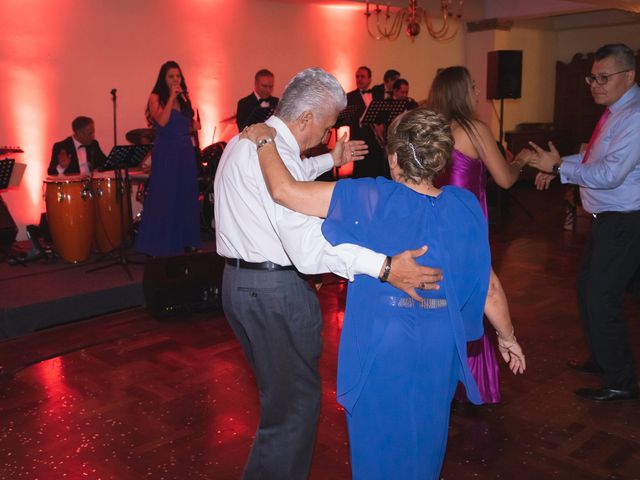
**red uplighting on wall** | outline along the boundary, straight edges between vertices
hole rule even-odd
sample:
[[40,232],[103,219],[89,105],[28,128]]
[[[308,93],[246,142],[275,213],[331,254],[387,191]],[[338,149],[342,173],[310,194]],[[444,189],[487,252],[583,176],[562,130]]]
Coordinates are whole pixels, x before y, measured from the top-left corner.
[[5,86],[8,90],[7,98],[8,104],[2,109],[8,116],[5,127],[8,137],[5,141],[19,145],[26,153],[15,156],[16,161],[28,164],[19,189],[7,193],[8,199],[15,195],[20,195],[20,202],[12,202],[11,214],[18,225],[37,222],[42,208],[42,184],[49,158],[48,130],[56,115],[52,91],[55,87],[56,80],[53,69],[49,62],[57,56],[61,36],[50,31],[63,32],[67,24],[65,12],[68,8],[67,1],[63,0],[54,4],[27,0],[18,2],[3,2],[0,12],[0,17],[11,20],[12,27],[26,33],[18,37],[10,37],[3,41],[3,66]]
[[203,148],[213,143],[228,139],[237,132],[234,121],[222,122],[229,114],[220,110],[220,100],[229,94],[228,85],[222,80],[225,76],[224,71],[230,60],[227,56],[224,27],[211,21],[212,16],[223,8],[225,17],[234,15],[234,2],[227,2],[220,0],[196,0],[191,2],[175,1],[174,6],[181,20],[180,27],[183,31],[181,37],[191,55],[191,62],[182,66],[192,94],[192,100],[195,107],[200,111],[201,129],[199,136],[201,148]]

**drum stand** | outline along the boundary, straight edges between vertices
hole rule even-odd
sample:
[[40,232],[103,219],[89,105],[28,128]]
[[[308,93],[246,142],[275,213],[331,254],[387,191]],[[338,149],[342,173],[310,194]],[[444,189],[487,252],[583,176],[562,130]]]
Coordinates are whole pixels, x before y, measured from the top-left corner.
[[[130,198],[130,184],[128,168],[121,168],[114,169],[116,185],[116,204],[119,210],[120,226],[121,240],[118,249],[118,258],[113,262],[89,270],[85,273],[90,273],[102,270],[119,265],[124,269],[131,281],[134,280],[131,272],[129,268],[130,264],[142,265],[145,262],[132,261],[128,259],[126,251],[128,241],[130,238],[130,232],[132,213]],[[125,222],[122,203],[123,201],[127,202],[126,214],[129,221]],[[122,173],[124,170],[124,177]]]

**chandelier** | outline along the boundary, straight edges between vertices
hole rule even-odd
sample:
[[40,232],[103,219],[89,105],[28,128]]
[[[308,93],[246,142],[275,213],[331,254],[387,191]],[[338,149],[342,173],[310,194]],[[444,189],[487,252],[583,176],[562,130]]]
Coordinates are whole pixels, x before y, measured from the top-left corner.
[[[376,40],[396,40],[405,26],[404,31],[413,41],[421,30],[421,25],[423,21],[430,36],[436,40],[441,41],[449,40],[457,34],[458,23],[451,29],[452,19],[461,20],[464,0],[457,0],[457,10],[453,13],[455,0],[440,0],[440,12],[441,24],[439,28],[434,26],[431,13],[426,9],[416,6],[416,0],[410,0],[409,6],[392,11],[389,2],[382,8],[376,3],[375,8],[371,8],[370,1],[366,0],[366,9],[365,14],[368,34]],[[376,34],[372,32],[369,21],[374,16]]]

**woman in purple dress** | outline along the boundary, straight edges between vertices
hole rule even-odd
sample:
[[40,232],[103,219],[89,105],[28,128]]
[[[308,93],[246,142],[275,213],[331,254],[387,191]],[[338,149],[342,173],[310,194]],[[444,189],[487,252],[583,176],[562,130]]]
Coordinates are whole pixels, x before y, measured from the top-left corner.
[[[454,66],[442,70],[433,81],[427,103],[430,109],[442,114],[450,121],[454,140],[454,147],[450,169],[446,174],[439,178],[439,185],[454,185],[471,191],[478,199],[486,217],[487,215],[486,192],[487,171],[491,174],[497,184],[506,189],[514,184],[526,162],[526,151],[510,163],[500,153],[489,127],[475,117],[478,95],[475,84],[466,68],[461,66]],[[492,343],[495,336],[486,328],[485,333],[479,340],[468,343],[468,360],[471,371],[477,383],[484,403],[497,403],[500,399],[498,367]],[[509,330],[513,331],[506,296],[498,278],[492,268],[488,296],[485,308],[485,317],[496,330],[503,331]],[[507,362],[508,353],[499,343],[498,348]]]
[[135,244],[135,249],[153,256],[173,255],[201,247],[199,224],[198,190],[195,152],[190,133],[194,129],[199,127],[193,119],[194,112],[187,94],[187,87],[179,65],[173,61],[169,61],[162,65],[155,85],[148,102],[148,114],[156,132],[153,153],[153,164],[139,232]]

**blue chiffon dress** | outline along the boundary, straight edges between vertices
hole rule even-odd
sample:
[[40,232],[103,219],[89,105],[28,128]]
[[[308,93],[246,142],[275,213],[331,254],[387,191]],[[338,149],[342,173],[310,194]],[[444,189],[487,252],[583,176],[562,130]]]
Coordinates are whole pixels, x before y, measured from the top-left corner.
[[360,274],[348,288],[347,303],[339,350],[337,398],[347,414],[353,479],[379,480],[398,479],[437,479],[445,455],[451,401],[459,381],[464,385],[469,400],[477,404],[481,403],[480,393],[468,367],[466,342],[482,337],[482,314],[489,282],[490,255],[486,220],[476,198],[468,191],[455,187],[445,187],[437,198],[420,194],[401,184],[382,178],[338,181],[335,187],[328,215],[322,227],[323,234],[331,244],[352,243],[392,256],[405,250],[429,245],[429,251],[417,261],[422,264],[442,268],[443,276],[440,290],[419,292],[424,301],[420,304],[389,284]]
[[135,245],[135,249],[153,256],[163,256],[184,253],[185,247],[200,248],[201,244],[199,225],[199,212],[197,174],[194,148],[189,132],[193,120],[178,111],[172,109],[169,120],[164,127],[154,122],[156,134],[152,155],[152,170],[148,187],[148,195],[144,203],[141,222]]

